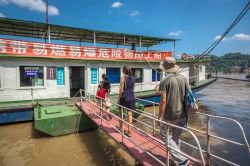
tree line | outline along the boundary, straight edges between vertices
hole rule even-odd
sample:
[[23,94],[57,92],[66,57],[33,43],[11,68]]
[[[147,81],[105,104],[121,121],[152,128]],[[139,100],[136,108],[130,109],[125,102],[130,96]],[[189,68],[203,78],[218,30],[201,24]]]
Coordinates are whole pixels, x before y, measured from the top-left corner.
[[211,60],[210,64],[207,69],[211,72],[215,72],[217,69],[217,72],[229,73],[234,72],[246,72],[250,67],[250,54],[234,53],[227,53],[222,56],[219,57],[219,56],[212,55],[210,56]]

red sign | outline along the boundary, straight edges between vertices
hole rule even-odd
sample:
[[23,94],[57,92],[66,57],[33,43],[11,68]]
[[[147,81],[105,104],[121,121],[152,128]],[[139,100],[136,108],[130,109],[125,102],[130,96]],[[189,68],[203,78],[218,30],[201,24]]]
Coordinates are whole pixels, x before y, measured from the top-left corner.
[[88,47],[82,46],[82,47],[66,45],[54,44],[50,44],[30,42],[13,40],[4,39],[0,39],[0,54],[4,54],[17,56],[24,57],[34,57],[55,58],[76,59],[99,60],[146,60],[153,61],[162,60],[168,57],[172,57],[172,52],[149,52],[145,51],[141,52],[137,52],[132,50],[126,49],[103,48],[97,47]]

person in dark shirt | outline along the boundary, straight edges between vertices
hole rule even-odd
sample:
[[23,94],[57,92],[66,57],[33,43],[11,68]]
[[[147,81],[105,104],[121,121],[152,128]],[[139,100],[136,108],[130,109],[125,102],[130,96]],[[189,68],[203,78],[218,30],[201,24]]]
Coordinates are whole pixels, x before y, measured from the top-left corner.
[[108,79],[106,74],[102,74],[102,80],[100,84],[100,87],[104,89],[105,89],[106,93],[105,98],[105,102],[104,102],[106,109],[106,110],[108,113],[108,115],[103,117],[107,120],[111,120],[112,118],[111,114],[110,113],[110,108],[112,104],[110,100],[110,97],[111,85]]

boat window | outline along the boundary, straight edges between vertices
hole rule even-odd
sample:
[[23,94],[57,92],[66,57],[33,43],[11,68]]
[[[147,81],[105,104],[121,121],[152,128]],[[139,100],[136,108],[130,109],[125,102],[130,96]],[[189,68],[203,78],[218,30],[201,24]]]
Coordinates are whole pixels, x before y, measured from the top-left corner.
[[161,71],[160,69],[154,70],[156,69],[152,69],[152,82],[160,81]]
[[138,83],[144,82],[143,81],[143,69],[141,68],[131,68],[132,72],[132,74],[135,78],[135,82]]
[[200,68],[200,72],[202,72],[202,66],[198,67]]
[[115,84],[120,83],[121,72],[120,68],[106,68],[106,74],[111,84]]
[[32,86],[43,86],[44,84],[44,74],[43,67],[41,66],[20,66],[20,85],[21,87]]

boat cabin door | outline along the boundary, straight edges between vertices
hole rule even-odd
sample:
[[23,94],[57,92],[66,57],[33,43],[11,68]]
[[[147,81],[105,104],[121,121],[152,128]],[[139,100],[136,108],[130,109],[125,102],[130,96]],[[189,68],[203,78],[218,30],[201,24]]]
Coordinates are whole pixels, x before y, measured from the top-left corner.
[[[84,91],[84,75],[85,77],[84,71],[84,67],[80,66],[70,66],[70,75],[69,73],[70,79],[70,97],[74,97],[80,89],[83,89]],[[80,96],[80,92],[77,96],[79,97]]]

